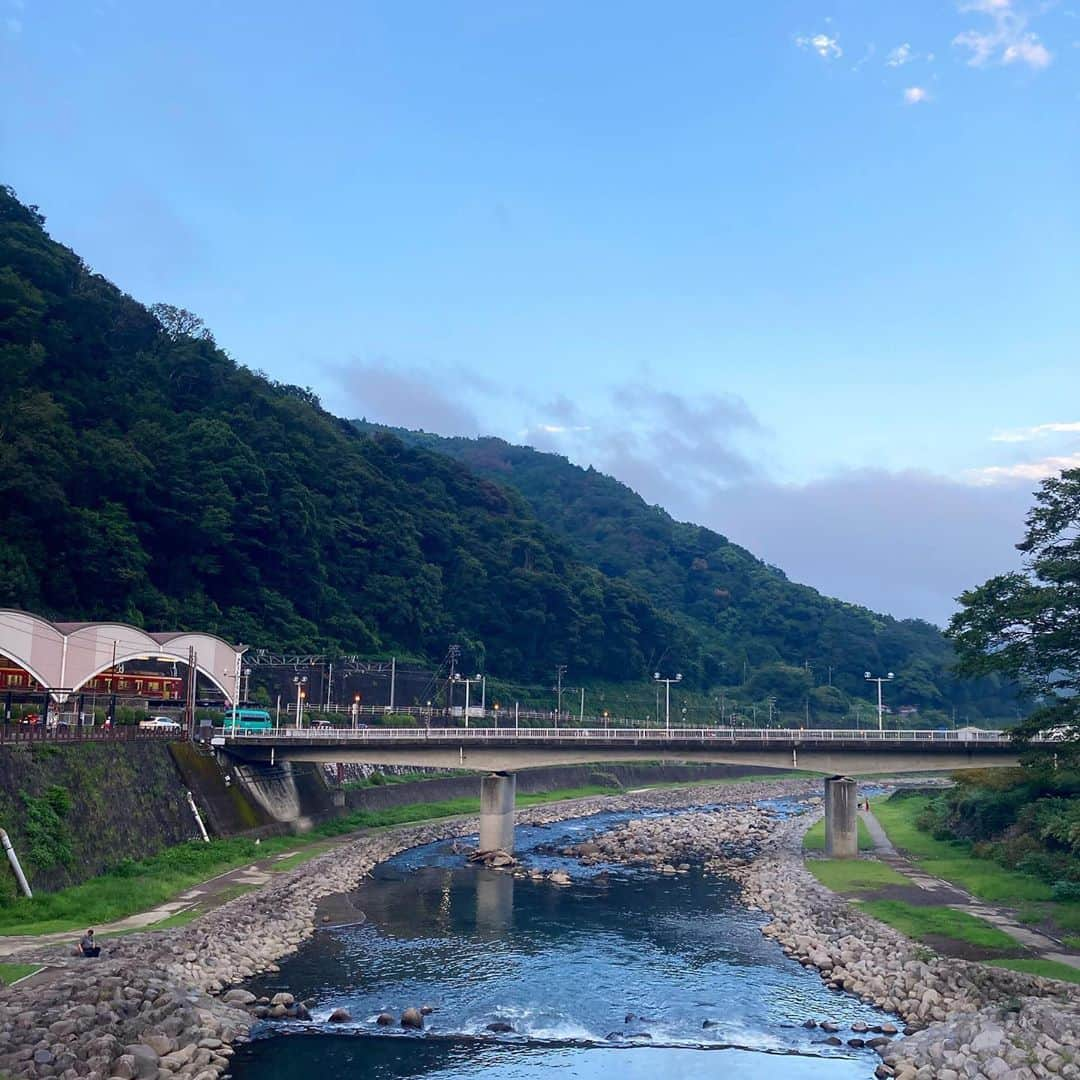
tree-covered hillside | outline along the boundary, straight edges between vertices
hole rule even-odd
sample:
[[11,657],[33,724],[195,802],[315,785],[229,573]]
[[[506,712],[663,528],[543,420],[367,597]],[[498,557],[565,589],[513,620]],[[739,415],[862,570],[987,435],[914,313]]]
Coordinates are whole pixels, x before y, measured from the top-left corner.
[[683,657],[670,658],[705,684],[747,685],[748,701],[775,695],[783,708],[798,708],[808,694],[816,712],[839,712],[843,705],[829,687],[853,696],[866,696],[863,671],[896,672],[898,679],[888,697],[895,702],[948,711],[957,706],[968,716],[1013,714],[1012,685],[1001,679],[958,680],[952,676],[953,651],[937,627],[919,620],[899,620],[820,595],[815,589],[791,582],[783,573],[709,528],[675,521],[659,507],[651,506],[624,484],[594,469],[578,467],[561,456],[511,444],[496,438],[449,438],[356,421],[358,428],[369,433],[391,432],[415,446],[442,453],[525,497],[537,517],[565,540],[576,557],[641,591],[660,609],[670,614],[693,640],[702,643],[700,670]]
[[679,634],[637,590],[578,563],[536,520],[520,497],[449,460],[386,436],[368,437],[322,410],[306,391],[271,382],[231,360],[188,313],[164,307],[150,311],[89,270],[74,253],[49,239],[36,212],[0,189],[0,603],[66,619],[118,618],[151,628],[200,628],[250,643],[286,648],[338,648],[362,653],[398,651],[441,658],[451,640],[466,645],[466,660],[521,678],[538,678],[559,657],[601,676],[617,680],[641,673]]
[[194,316],[168,306],[144,307],[85,266],[76,254],[50,239],[37,212],[0,188],[0,604],[63,619],[122,619],[151,628],[199,628],[260,646],[441,658],[452,641],[465,646],[464,663],[519,682],[549,680],[555,663],[571,664],[575,680],[642,681],[656,668],[682,672],[696,689],[732,687],[747,701],[767,700],[822,716],[843,714],[847,691],[864,696],[863,668],[898,671],[895,701],[926,707],[968,706],[967,716],[1003,714],[1006,699],[996,677],[960,684],[947,673],[951,650],[933,626],[899,621],[821,597],[708,530],[679,524],[606,476],[494,440],[467,443],[362,431],[324,411],[308,391],[272,382],[228,357]]

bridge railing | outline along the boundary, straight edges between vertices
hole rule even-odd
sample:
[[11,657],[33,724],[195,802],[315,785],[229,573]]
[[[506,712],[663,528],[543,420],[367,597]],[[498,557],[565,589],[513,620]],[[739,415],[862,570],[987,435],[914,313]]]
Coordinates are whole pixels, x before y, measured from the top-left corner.
[[901,730],[734,728],[572,728],[453,727],[449,728],[299,728],[286,726],[269,731],[224,731],[225,738],[242,741],[274,739],[351,743],[408,741],[459,742],[498,740],[529,742],[571,742],[586,739],[616,743],[685,741],[774,743],[780,745],[820,742],[864,743],[869,745],[946,743],[959,745],[1009,743],[1009,732],[982,730],[975,731]]

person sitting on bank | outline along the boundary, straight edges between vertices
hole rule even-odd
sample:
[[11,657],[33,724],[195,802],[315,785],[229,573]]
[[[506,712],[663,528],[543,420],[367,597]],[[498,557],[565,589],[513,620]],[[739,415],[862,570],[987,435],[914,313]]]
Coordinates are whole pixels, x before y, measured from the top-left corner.
[[82,938],[78,946],[78,951],[80,955],[91,957],[98,957],[100,953],[101,949],[96,943],[93,929],[88,929]]

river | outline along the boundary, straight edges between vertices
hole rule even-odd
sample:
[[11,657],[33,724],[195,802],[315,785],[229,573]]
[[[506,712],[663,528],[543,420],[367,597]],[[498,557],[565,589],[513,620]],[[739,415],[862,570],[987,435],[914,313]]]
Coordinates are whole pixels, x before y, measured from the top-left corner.
[[[764,917],[741,906],[735,886],[693,871],[674,877],[616,867],[584,867],[538,849],[579,841],[628,817],[611,814],[516,830],[517,854],[527,868],[568,869],[574,884],[563,887],[469,866],[448,842],[412,849],[382,864],[354,893],[334,899],[326,908],[337,924],[321,929],[274,973],[248,985],[254,993],[270,995],[283,989],[312,1002],[313,1023],[263,1023],[233,1059],[236,1080],[312,1080],[358,1074],[372,1078],[423,1077],[456,1080],[479,1073],[518,1080],[540,1080],[556,1068],[590,1080],[655,1077],[694,1078],[724,1072],[726,1079],[787,1077],[841,1080],[871,1077],[879,1058],[870,1050],[825,1045],[822,1031],[801,1026],[808,1019],[879,1024],[889,1017],[853,998],[828,989],[815,971],[803,969],[758,931]],[[424,1033],[375,1026],[375,1015],[432,1005]],[[355,1019],[348,1025],[329,1025],[325,1019],[337,1007],[346,1007]],[[511,1024],[511,1032],[489,1032],[491,1023]]]

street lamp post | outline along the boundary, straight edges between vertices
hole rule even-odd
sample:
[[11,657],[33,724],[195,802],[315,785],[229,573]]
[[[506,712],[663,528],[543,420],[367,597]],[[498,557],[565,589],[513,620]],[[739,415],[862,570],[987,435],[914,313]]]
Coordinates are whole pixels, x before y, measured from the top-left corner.
[[893,672],[888,672],[885,677],[872,676],[868,670],[864,675],[865,680],[869,682],[873,682],[877,684],[877,707],[879,727],[879,732],[883,731],[883,714],[884,710],[883,699],[883,683],[892,681],[895,677]]
[[665,684],[665,729],[670,736],[670,687],[672,683],[680,683],[683,677],[681,673],[677,673],[673,678],[667,677],[662,677],[659,672],[654,672],[654,679],[657,684],[661,683]]
[[469,728],[470,710],[470,688],[473,683],[481,683],[484,677],[478,673],[474,678],[464,677],[459,674],[455,674],[452,679],[456,683],[463,683],[465,687],[464,727]]
[[303,688],[308,682],[308,676],[294,675],[293,680],[296,687],[296,727],[300,728],[302,724],[302,700],[306,696]]

